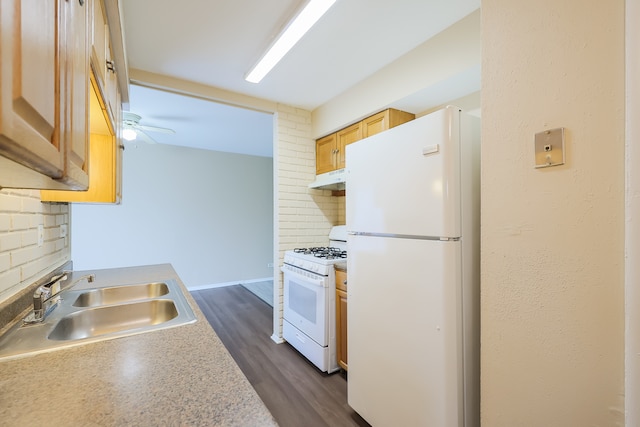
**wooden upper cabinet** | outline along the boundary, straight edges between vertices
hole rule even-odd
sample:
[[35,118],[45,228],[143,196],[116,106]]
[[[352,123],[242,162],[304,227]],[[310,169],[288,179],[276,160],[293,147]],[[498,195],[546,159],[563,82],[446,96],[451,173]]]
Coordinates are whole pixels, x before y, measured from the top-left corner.
[[345,128],[341,130],[336,133],[337,142],[336,165],[336,169],[341,169],[345,167],[345,147],[350,144],[359,140],[362,139],[361,124],[360,122]]
[[344,168],[345,164],[346,146],[359,140],[415,119],[415,115],[413,114],[393,109],[387,109],[339,131],[316,140],[316,175]]
[[104,102],[111,121],[115,122],[117,119],[118,109],[121,108],[120,103],[123,88],[119,87],[119,71],[125,72],[123,63],[125,58],[116,59],[116,51],[115,47],[112,43],[112,36],[118,35],[119,27],[114,23],[114,34],[112,34],[112,30],[108,19],[104,1],[96,0],[92,2],[93,14],[91,37],[91,66],[93,70]]
[[61,178],[64,170],[64,153],[61,145],[62,107],[60,80],[60,50],[61,46],[60,31],[63,22],[64,0],[37,1],[1,0],[0,5],[0,99],[0,154],[52,178]]
[[66,173],[62,181],[74,188],[87,188],[89,184],[89,111],[87,107],[89,99],[89,6],[79,1],[67,1],[67,21],[65,27],[65,41],[67,54],[65,58],[66,68],[65,90],[63,92],[68,98],[66,104],[68,113],[66,117],[65,129]]
[[336,151],[337,147],[336,140],[336,133],[333,133],[317,140],[316,143],[316,174],[322,174],[336,169]]
[[100,95],[96,80],[92,74],[91,79],[90,102],[89,106],[90,116],[90,163],[89,188],[85,191],[45,190],[41,191],[41,201],[64,202],[99,203],[120,203],[121,199],[122,173],[122,146],[117,137],[119,133],[118,122],[111,122],[106,111],[106,106]]
[[316,174],[321,174],[345,167],[345,147],[349,144],[361,139],[360,123],[357,123],[337,132],[316,140]]
[[40,1],[36,0],[1,0],[0,5],[0,125],[0,164],[0,186],[24,188],[64,188],[85,189],[88,183],[87,164],[87,132],[88,120],[86,105],[88,83],[87,68],[87,42],[88,10],[84,2],[59,0]]
[[[87,46],[88,55],[85,59],[85,64],[88,68],[89,94],[86,110],[90,117],[89,133],[85,139],[89,145],[89,185],[87,191],[45,190],[41,191],[41,200],[57,202],[102,203],[120,203],[122,191],[122,160],[121,127],[122,117],[121,94],[116,73],[116,62],[113,55],[107,12],[104,1],[94,0],[89,2],[89,16]],[[112,8],[118,2],[111,2]],[[121,58],[120,63],[125,62]]]
[[102,1],[98,0],[92,0],[91,5],[92,22],[91,29],[91,50],[90,48],[91,61],[96,79],[103,87],[106,77],[106,64],[107,56],[106,52],[107,46],[107,29]]
[[362,126],[362,138],[368,137],[415,119],[415,115],[414,114],[394,109],[388,109],[371,116],[361,122]]

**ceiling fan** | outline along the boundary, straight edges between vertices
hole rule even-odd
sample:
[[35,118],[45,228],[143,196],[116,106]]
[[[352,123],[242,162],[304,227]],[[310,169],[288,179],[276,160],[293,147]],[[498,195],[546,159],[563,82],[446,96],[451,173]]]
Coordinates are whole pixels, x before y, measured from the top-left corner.
[[157,143],[154,139],[145,132],[155,132],[169,134],[175,134],[175,131],[172,129],[160,127],[144,125],[138,124],[142,116],[129,112],[123,112],[123,138],[128,141],[132,141],[138,139],[148,143]]

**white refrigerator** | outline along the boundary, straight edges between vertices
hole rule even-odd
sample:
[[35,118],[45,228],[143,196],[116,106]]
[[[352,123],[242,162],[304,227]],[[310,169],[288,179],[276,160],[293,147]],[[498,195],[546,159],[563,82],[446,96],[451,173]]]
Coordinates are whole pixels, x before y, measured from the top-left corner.
[[448,107],[347,146],[346,151],[347,186],[346,190],[347,262],[348,404],[373,426],[476,427],[480,426],[479,253],[479,192],[480,146],[479,119],[464,114],[456,107]]

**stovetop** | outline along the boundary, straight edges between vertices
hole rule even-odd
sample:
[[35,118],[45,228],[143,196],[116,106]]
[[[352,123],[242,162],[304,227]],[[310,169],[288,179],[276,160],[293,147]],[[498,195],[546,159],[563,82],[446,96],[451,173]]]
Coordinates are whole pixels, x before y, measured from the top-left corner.
[[320,248],[299,248],[285,252],[284,259],[284,264],[326,276],[331,276],[334,264],[346,262],[347,253],[346,250],[333,247],[322,247]]
[[309,248],[294,248],[294,253],[305,255],[311,255],[315,258],[330,260],[337,259],[346,259],[347,255],[347,251],[337,247],[313,247]]
[[301,247],[286,251],[284,257],[284,264],[327,276],[332,274],[334,264],[346,262],[347,258],[346,243],[346,228],[343,226],[336,226],[332,228],[327,247]]

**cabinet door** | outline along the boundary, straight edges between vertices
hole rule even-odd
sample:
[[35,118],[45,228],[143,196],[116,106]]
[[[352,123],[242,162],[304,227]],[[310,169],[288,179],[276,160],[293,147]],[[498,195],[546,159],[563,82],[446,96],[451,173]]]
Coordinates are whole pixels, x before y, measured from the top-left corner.
[[60,138],[62,109],[60,79],[61,72],[60,61],[60,47],[61,25],[64,10],[62,6],[63,0],[1,0],[0,8],[0,154],[52,178],[59,178],[63,175],[64,165],[64,154]]
[[347,275],[345,271],[336,269],[335,273],[336,287],[336,288],[346,292],[347,290]]
[[362,138],[368,137],[415,119],[415,115],[414,114],[394,109],[388,109],[373,115],[367,118],[362,121]]
[[336,347],[337,363],[341,368],[346,370],[348,369],[347,346],[347,293],[338,289],[336,291]]
[[75,0],[65,2],[66,8],[65,42],[66,76],[65,83],[66,89],[63,93],[68,97],[65,103],[67,107],[64,140],[66,157],[64,178],[60,180],[74,189],[87,189],[89,184],[88,167],[89,148],[88,103],[89,73],[89,48],[88,25],[89,13],[88,6],[83,2]]
[[91,58],[94,65],[94,70],[95,76],[99,83],[103,89],[105,85],[106,62],[107,36],[106,32],[107,30],[104,12],[102,5],[102,1],[98,0],[91,1],[92,13],[91,44]]
[[389,110],[386,110],[379,113],[373,115],[367,118],[362,121],[362,134],[363,138],[365,138],[381,132],[388,129],[388,122]]
[[336,155],[336,135],[335,133],[316,140],[316,174],[322,174],[336,169],[335,159]]
[[340,169],[345,167],[345,147],[350,144],[359,140],[362,139],[361,128],[361,122],[355,124],[341,130],[336,134],[337,142],[337,162],[336,169]]

